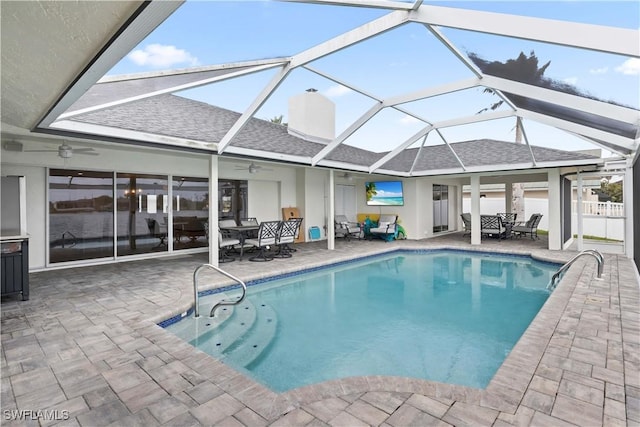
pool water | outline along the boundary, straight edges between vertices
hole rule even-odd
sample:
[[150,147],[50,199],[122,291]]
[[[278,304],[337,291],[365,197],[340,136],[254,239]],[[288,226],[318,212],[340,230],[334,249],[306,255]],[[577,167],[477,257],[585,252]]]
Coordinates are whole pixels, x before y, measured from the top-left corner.
[[539,262],[527,257],[503,256],[457,251],[407,252],[403,251],[251,286],[244,301],[237,306],[218,309],[215,319],[207,317],[214,300],[237,298],[239,289],[201,299],[202,316],[198,319],[189,316],[167,328],[195,346],[219,358],[276,391],[283,391],[327,380],[362,375],[382,375],[411,377],[481,388],[485,387],[549,296],[547,286],[558,265]]

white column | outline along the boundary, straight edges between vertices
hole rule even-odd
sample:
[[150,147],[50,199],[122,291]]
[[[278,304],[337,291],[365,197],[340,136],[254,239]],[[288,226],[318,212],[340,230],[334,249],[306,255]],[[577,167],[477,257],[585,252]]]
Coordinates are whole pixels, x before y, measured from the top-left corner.
[[472,228],[471,235],[471,245],[477,245],[481,244],[481,238],[480,211],[480,175],[471,175],[471,224]]
[[209,246],[209,264],[216,266],[218,266],[219,253],[218,240],[218,155],[211,155],[209,165]]
[[561,212],[560,174],[559,169],[553,169],[548,172],[548,209],[549,219],[548,223],[549,228],[548,233],[548,249],[553,250],[562,250],[561,221],[562,221]]
[[327,202],[328,209],[327,218],[327,250],[335,250],[335,185],[334,173],[333,169],[329,169],[329,187],[328,196],[329,200]]
[[577,174],[577,237],[577,250],[582,252],[583,248],[583,189],[583,185],[582,176],[579,171]]
[[623,191],[624,213],[625,217],[624,221],[625,225],[624,243],[625,253],[628,258],[633,259],[634,257],[634,236],[635,232],[634,228],[633,205],[633,196],[634,192],[640,191],[640,189],[633,189],[633,168],[640,168],[640,160],[637,161],[635,166],[632,167],[633,163],[633,159],[628,159],[623,182]]
[[[463,185],[461,184],[457,184],[459,185],[456,185],[457,193],[456,215],[459,219],[461,214],[463,213]],[[460,220],[457,221],[458,226],[456,230],[460,231],[464,229],[464,225],[462,224]]]

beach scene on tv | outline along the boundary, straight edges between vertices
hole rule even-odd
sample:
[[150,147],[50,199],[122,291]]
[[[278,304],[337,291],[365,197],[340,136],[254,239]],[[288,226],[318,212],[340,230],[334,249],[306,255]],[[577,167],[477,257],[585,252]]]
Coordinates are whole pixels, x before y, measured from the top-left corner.
[[366,204],[372,206],[399,206],[404,205],[402,181],[380,181],[378,182],[366,182]]

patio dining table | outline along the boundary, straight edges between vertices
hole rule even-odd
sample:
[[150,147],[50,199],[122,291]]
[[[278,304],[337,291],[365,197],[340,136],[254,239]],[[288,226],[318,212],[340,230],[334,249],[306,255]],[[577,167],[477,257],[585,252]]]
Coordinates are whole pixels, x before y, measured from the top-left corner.
[[220,229],[221,230],[233,232],[235,233],[240,241],[240,259],[242,259],[244,247],[244,243],[250,232],[259,230],[259,225],[238,225],[234,226],[221,226]]

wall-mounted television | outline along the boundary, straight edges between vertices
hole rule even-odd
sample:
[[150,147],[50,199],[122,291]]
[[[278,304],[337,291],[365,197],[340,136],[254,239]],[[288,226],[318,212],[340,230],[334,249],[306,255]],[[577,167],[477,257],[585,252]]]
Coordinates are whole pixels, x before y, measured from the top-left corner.
[[403,188],[402,181],[378,181],[374,182],[366,182],[366,204],[370,206],[403,206],[404,204]]

